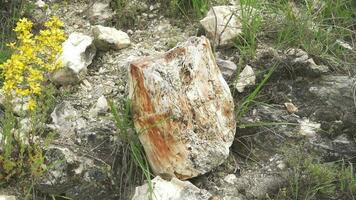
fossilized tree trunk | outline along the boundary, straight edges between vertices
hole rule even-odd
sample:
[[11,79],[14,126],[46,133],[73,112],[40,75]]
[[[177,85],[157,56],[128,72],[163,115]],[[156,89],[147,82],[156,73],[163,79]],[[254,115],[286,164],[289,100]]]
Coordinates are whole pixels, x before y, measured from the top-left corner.
[[130,97],[132,101],[132,107],[135,127],[138,133],[153,171],[157,174],[170,174],[182,179],[190,178],[208,172],[223,162],[229,154],[229,149],[234,139],[236,126],[234,116],[234,103],[228,86],[215,62],[209,41],[204,37],[192,37],[188,41],[157,57],[146,57],[130,64],[129,73]]

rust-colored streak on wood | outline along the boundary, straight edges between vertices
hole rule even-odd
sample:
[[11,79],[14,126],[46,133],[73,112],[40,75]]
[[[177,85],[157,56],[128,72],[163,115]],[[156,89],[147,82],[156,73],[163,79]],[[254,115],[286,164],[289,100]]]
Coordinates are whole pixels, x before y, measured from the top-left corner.
[[186,49],[184,48],[176,48],[168,52],[164,55],[165,61],[168,62],[172,60],[179,55],[182,55],[186,53]]
[[147,134],[148,137],[150,141],[153,145],[154,146],[154,150],[158,157],[162,160],[169,159],[169,158],[172,154],[170,147],[176,145],[176,142],[171,134],[175,131],[174,130],[170,130],[174,127],[173,123],[169,117],[169,113],[164,113],[166,114],[161,114],[152,116],[142,119],[142,118],[137,120],[139,121],[141,127],[146,127],[146,130],[141,134]]
[[153,106],[149,95],[145,87],[144,82],[143,74],[141,70],[140,71],[140,67],[134,64],[131,64],[130,71],[131,75],[133,80],[135,80],[135,83],[134,88],[135,86],[134,98],[137,99],[135,102],[139,102],[140,105],[136,105],[138,106],[142,109],[141,112],[147,112],[151,113],[154,112],[154,106]]
[[[177,159],[177,154],[181,153],[181,147],[174,134],[179,126],[171,118],[171,113],[157,113],[155,108],[154,97],[151,97],[149,91],[145,86],[145,79],[143,71],[144,69],[149,67],[152,62],[150,59],[144,59],[139,61],[135,62],[130,65],[130,73],[134,88],[133,95],[133,112],[135,120],[135,126],[142,130],[141,137],[144,138],[145,143],[148,143],[150,147],[146,149],[151,165],[159,171],[165,168],[171,168],[172,163],[177,164],[185,159],[181,156]],[[185,52],[185,49],[182,48],[169,56],[175,56],[180,53]],[[175,159],[179,160],[174,161]]]
[[152,61],[152,58],[148,57],[144,57],[144,58],[138,60],[132,63],[131,62],[131,66],[133,65],[137,67],[142,69],[143,68],[147,67]]
[[232,116],[232,110],[231,106],[232,106],[227,100],[224,102],[223,109],[223,113],[226,118],[231,118]]

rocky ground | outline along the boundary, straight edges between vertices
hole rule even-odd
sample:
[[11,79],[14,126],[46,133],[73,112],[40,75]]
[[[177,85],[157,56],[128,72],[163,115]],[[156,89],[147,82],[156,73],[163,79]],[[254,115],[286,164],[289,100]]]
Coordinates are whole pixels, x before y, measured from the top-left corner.
[[[228,67],[224,63],[219,66],[230,88],[237,112],[242,107],[245,99],[265,77],[266,71],[276,67],[253,104],[239,117],[235,135],[228,158],[219,166],[207,173],[188,180],[195,185],[170,178],[156,179],[154,184],[159,195],[159,190],[168,190],[170,184],[183,184],[180,199],[187,199],[297,199],[282,194],[290,184],[292,175],[295,171],[292,160],[299,157],[319,160],[324,163],[331,163],[342,160],[346,163],[355,163],[356,149],[356,109],[353,90],[355,83],[352,69],[347,73],[336,72],[330,67],[317,62],[303,50],[291,49],[284,51],[275,49],[262,42],[258,46],[256,56],[248,63],[251,69],[245,77],[241,75],[240,86],[247,84],[247,87],[237,87],[234,76],[239,73],[236,66]],[[142,3],[137,25],[123,29],[130,37],[130,44],[116,49],[101,48],[94,42],[95,49],[84,51],[88,70],[78,73],[80,81],[74,85],[67,75],[56,77],[60,92],[55,109],[51,115],[51,123],[47,124],[49,130],[55,131],[56,136],[51,145],[46,148],[46,157],[49,170],[35,185],[39,199],[49,198],[53,195],[74,199],[129,199],[133,196],[135,187],[145,184],[144,178],[139,168],[129,165],[128,145],[120,136],[120,130],[116,127],[109,103],[117,105],[120,111],[124,112],[129,90],[128,80],[130,63],[144,56],[155,56],[166,52],[177,44],[187,41],[189,37],[197,35],[199,22],[181,23],[185,19],[173,19],[164,15],[157,3]],[[36,6],[32,18],[40,22],[50,15],[57,15],[65,22],[65,30],[68,35],[77,32],[93,37],[92,26],[98,24],[113,28],[115,19],[112,8],[103,6],[96,9],[95,4],[102,3],[106,5],[106,1],[97,1],[94,5],[88,1],[45,1],[47,7]],[[239,64],[239,54],[228,46],[215,47],[215,54],[221,62],[229,60]],[[339,196],[331,194],[324,197],[313,197],[319,199],[348,199],[356,196]],[[142,199],[144,194],[135,194],[134,199]],[[5,192],[12,194],[14,190],[8,187]],[[14,193],[21,199],[22,194]]]

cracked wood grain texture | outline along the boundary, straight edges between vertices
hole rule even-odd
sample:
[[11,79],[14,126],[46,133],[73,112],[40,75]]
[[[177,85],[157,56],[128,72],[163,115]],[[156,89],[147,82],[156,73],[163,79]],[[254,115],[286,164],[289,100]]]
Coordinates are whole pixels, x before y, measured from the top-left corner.
[[129,80],[130,92],[129,97],[132,102],[132,108],[135,127],[154,173],[159,174],[171,174],[182,180],[194,177],[208,172],[222,163],[228,156],[230,147],[234,139],[236,126],[234,115],[234,103],[229,88],[216,64],[209,41],[204,37],[190,37],[188,41],[159,56],[142,58],[130,64],[129,69]]

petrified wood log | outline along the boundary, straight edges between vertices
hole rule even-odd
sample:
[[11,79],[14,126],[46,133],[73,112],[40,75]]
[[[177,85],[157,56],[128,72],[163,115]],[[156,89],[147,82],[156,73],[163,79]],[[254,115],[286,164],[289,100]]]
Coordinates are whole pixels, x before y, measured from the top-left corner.
[[236,128],[234,113],[234,103],[229,88],[216,64],[209,41],[204,37],[190,37],[187,42],[181,44],[160,56],[143,58],[130,64],[129,71],[130,98],[132,102],[132,108],[134,124],[149,161],[154,173],[159,174],[170,174],[182,180],[194,177],[208,172],[222,163],[229,154],[229,148],[233,142]]

